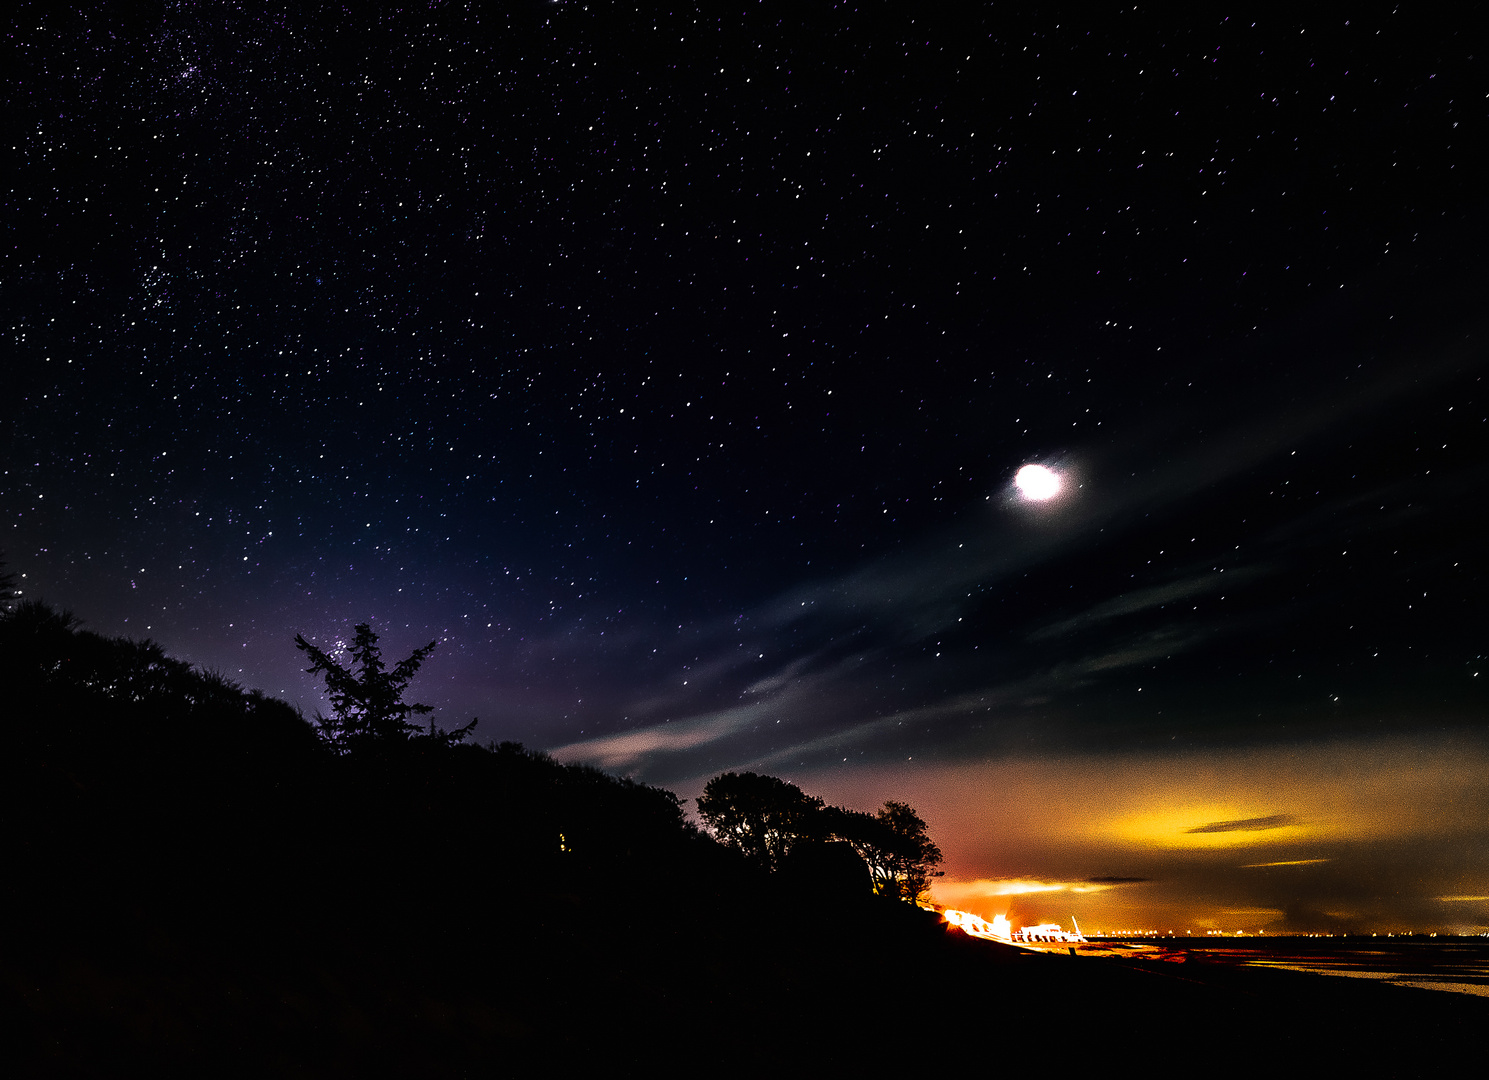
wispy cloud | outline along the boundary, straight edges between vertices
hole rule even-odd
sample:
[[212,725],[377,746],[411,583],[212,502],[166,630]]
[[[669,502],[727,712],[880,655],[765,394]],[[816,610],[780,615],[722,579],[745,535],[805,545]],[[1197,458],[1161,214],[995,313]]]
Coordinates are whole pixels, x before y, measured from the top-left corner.
[[823,654],[819,652],[795,658],[778,671],[756,680],[745,688],[744,693],[754,695],[770,694],[778,692],[796,682],[808,673],[814,664],[818,662]]
[[619,734],[575,742],[553,749],[550,754],[559,761],[588,763],[623,772],[633,771],[657,756],[682,753],[729,738],[753,726],[770,710],[770,703],[761,701],[694,718],[651,725]]
[[[813,671],[823,654],[798,658],[744,690],[760,699],[704,715],[688,716],[682,699],[672,699],[673,718],[617,735],[573,743],[552,752],[566,760],[583,760],[626,771],[667,764],[665,760],[732,737],[766,721],[771,722],[773,746],[756,749],[735,763],[738,767],[781,768],[889,745],[913,730],[920,745],[930,747],[923,736],[928,727],[979,717],[1009,718],[1060,693],[1076,691],[1099,675],[1167,658],[1207,637],[1212,631],[1204,627],[1149,633],[1074,660],[1061,660],[1016,678],[964,690],[875,717],[853,716],[863,668],[872,667],[873,653],[847,658]],[[632,716],[656,712],[663,701],[654,699],[631,709]],[[775,726],[775,719],[811,717],[810,723]],[[905,683],[915,682],[913,670],[906,669]]]
[[[1395,400],[1405,389],[1451,375],[1453,364],[1398,372],[1346,394],[1293,396],[1310,404],[1246,418],[1167,455],[1171,465],[1130,474],[1118,464],[1105,475],[1092,468],[1065,508],[1036,523],[1019,518],[1024,508],[994,501],[905,551],[872,560],[843,573],[802,582],[750,607],[690,628],[664,649],[672,659],[647,658],[660,677],[622,712],[646,727],[558,747],[558,754],[628,770],[654,766],[687,770],[685,757],[739,736],[739,743],[709,759],[727,767],[774,767],[900,743],[896,732],[918,725],[918,744],[934,751],[938,736],[927,737],[926,727],[943,725],[949,738],[959,737],[956,721],[1012,719],[1110,680],[1118,673],[1160,664],[1270,616],[1221,617],[1193,611],[1192,601],[1249,585],[1280,570],[1281,563],[1234,564],[1218,549],[1210,566],[1201,550],[1168,582],[1107,595],[1042,623],[1008,626],[1005,649],[937,655],[940,636],[957,631],[961,619],[983,619],[1003,588],[1109,534],[1302,444],[1312,435]],[[1282,828],[1286,824],[1216,822],[1191,832],[1238,832]],[[1174,615],[1126,629],[1121,620],[1171,606]],[[1121,458],[1122,447],[1105,446],[1073,451],[1092,460]],[[1149,426],[1179,431],[1199,425],[1155,423]],[[625,638],[611,654],[618,659],[635,641]],[[794,709],[790,727],[773,722]],[[757,724],[763,739],[745,739]]]
[[1295,866],[1319,864],[1331,861],[1327,858],[1313,858],[1309,859],[1288,860],[1243,864],[1241,868],[1262,868],[1286,866]]
[[1292,814],[1275,814],[1266,816],[1226,821],[1219,821],[1185,829],[1184,833],[1195,834],[1218,833],[1244,831],[1263,831],[1289,827],[1298,823]]
[[1050,880],[1023,878],[991,879],[978,879],[970,881],[948,881],[943,879],[934,883],[933,894],[938,902],[948,906],[981,904],[1015,897],[1054,893],[1092,894],[1102,892],[1125,885],[1146,883],[1148,878],[1113,877],[1072,880]]
[[1156,608],[1222,589],[1236,587],[1264,573],[1260,567],[1225,570],[1219,569],[1150,588],[1125,593],[1097,604],[1081,613],[1038,628],[1027,636],[1031,642],[1045,641],[1089,628],[1122,616]]
[[975,897],[997,897],[1023,895],[1037,893],[1063,891],[1071,887],[1069,882],[1047,881],[1024,879],[979,879],[967,882],[944,881],[935,883],[935,891],[939,896],[960,898]]
[[[821,654],[793,659],[773,674],[758,680],[740,694],[740,704],[688,716],[688,701],[675,696],[669,701],[675,715],[625,732],[573,742],[549,751],[560,761],[581,761],[628,773],[753,732],[768,723],[773,732],[779,732],[782,719],[797,722],[812,713],[823,688],[841,680],[846,669],[857,666],[858,660],[845,659],[815,672],[809,669],[822,660]],[[669,699],[654,698],[639,704],[632,712],[658,711]]]
[[[1454,365],[1442,364],[1442,370],[1398,372],[1347,395],[1321,395],[1313,399],[1321,403],[1245,420],[1173,454],[1173,464],[1123,479],[1097,477],[1073,494],[1066,508],[1036,529],[989,515],[1021,513],[1017,507],[971,513],[967,519],[907,551],[878,559],[837,576],[803,583],[760,604],[748,616],[753,628],[769,634],[816,624],[827,634],[873,627],[894,640],[915,641],[946,631],[981,601],[987,591],[1088,541],[1092,534],[1162,508],[1241,473],[1332,426],[1394,400],[1408,383],[1450,376]],[[1267,573],[1265,566],[1219,568],[1110,598],[1080,613],[1032,630],[1027,640],[1046,641],[1134,613],[1210,593]],[[1079,456],[1094,458],[1120,456],[1120,449],[1109,446],[1080,451]]]

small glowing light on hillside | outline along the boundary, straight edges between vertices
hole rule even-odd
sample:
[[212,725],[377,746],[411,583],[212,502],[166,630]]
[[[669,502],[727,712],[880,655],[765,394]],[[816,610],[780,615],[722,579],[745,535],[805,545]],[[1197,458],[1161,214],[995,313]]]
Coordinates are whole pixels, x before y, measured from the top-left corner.
[[1030,501],[1048,501],[1062,490],[1062,482],[1060,476],[1052,470],[1044,466],[1036,464],[1030,464],[1022,467],[1015,476],[1015,483],[1023,498]]

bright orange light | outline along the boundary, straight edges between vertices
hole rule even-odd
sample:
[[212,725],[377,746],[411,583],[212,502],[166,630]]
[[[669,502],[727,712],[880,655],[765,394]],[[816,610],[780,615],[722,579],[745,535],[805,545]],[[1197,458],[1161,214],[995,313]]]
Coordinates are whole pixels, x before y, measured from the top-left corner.
[[972,936],[1008,941],[1012,936],[1010,923],[1004,914],[998,915],[990,922],[972,913],[954,909],[946,909],[942,913],[946,921]]

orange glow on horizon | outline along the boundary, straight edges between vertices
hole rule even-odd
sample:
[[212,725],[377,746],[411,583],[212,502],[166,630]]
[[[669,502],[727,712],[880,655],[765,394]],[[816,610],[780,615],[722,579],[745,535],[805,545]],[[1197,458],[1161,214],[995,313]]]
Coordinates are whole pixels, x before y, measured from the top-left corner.
[[[990,759],[979,763],[931,763],[801,775],[792,779],[837,805],[872,806],[890,797],[914,804],[945,854],[944,876],[931,884],[934,903],[987,918],[1000,914],[1032,923],[1078,920],[1083,927],[1148,927],[1179,932],[1254,932],[1286,926],[1385,928],[1413,925],[1473,930],[1483,913],[1473,911],[1475,867],[1453,861],[1489,838],[1481,810],[1488,802],[1489,753],[1481,743],[1448,737],[1435,741],[1401,737],[1357,742],[1174,753]],[[1378,880],[1383,873],[1403,874],[1388,900],[1361,903],[1347,883]],[[1414,878],[1419,851],[1442,851],[1440,875]]]

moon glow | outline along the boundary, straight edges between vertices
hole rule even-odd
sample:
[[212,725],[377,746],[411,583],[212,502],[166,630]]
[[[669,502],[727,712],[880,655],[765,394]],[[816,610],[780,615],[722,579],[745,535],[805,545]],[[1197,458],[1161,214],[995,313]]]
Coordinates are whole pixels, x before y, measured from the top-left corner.
[[1059,475],[1047,467],[1036,464],[1029,464],[1021,468],[1016,475],[1015,483],[1023,498],[1030,501],[1046,501],[1059,494],[1063,485]]

